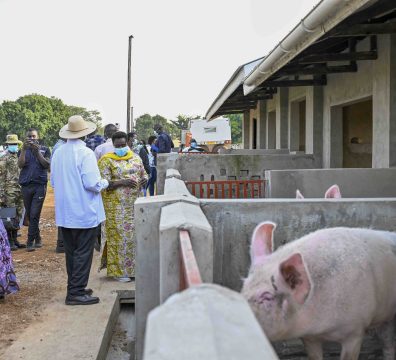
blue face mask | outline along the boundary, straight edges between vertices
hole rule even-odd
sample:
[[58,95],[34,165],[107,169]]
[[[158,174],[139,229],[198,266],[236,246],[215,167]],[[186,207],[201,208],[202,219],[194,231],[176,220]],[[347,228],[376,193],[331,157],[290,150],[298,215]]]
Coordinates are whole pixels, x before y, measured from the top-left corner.
[[122,157],[126,155],[129,149],[127,146],[126,147],[120,148],[116,148],[115,147],[114,152],[117,156]]
[[18,145],[10,145],[8,146],[8,150],[10,153],[14,153],[18,152]]

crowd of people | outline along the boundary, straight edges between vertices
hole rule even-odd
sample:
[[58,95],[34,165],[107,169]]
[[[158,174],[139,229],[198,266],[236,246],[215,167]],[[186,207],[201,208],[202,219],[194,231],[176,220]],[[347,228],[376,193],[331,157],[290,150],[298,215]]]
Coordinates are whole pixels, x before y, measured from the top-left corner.
[[[134,132],[126,133],[119,130],[117,124],[109,124],[104,127],[104,137],[96,133],[96,125],[83,119],[79,114],[69,118],[67,123],[59,132],[59,139],[52,148],[52,155],[49,148],[40,143],[38,130],[28,129],[23,143],[15,134],[7,135],[5,143],[6,150],[0,156],[0,298],[19,290],[12,263],[11,252],[23,247],[29,252],[35,251],[43,246],[39,225],[41,212],[46,195],[49,171],[55,198],[55,221],[58,228],[58,237],[55,252],[65,252],[67,276],[67,292],[65,301],[66,305],[86,305],[98,303],[100,298],[93,296],[93,290],[87,287],[94,249],[100,250],[100,269],[107,268],[107,276],[122,282],[130,282],[135,276],[134,202],[140,196],[155,195],[157,153],[169,153],[174,145],[170,137],[159,124],[154,125],[154,134],[147,139],[147,143]],[[20,227],[24,225],[28,227],[26,243],[18,240]]]

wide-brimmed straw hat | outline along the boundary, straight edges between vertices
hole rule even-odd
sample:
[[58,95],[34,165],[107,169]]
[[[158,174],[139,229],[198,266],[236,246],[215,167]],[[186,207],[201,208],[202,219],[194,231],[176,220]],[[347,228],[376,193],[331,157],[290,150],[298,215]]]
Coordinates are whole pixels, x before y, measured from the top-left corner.
[[97,127],[94,123],[90,122],[84,120],[82,116],[78,115],[73,115],[68,120],[68,124],[63,127],[59,132],[59,137],[66,139],[77,139],[90,134],[95,131]]
[[18,138],[18,135],[14,134],[10,134],[6,136],[6,142],[4,143],[9,144],[22,144],[22,140],[21,142]]

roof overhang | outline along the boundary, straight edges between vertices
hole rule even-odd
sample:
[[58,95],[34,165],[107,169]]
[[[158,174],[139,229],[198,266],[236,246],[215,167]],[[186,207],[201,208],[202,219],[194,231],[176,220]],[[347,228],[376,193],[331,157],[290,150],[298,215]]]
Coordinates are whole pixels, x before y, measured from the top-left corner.
[[[327,74],[355,72],[358,70],[358,61],[371,60],[377,59],[377,35],[396,33],[396,0],[322,0],[282,41],[268,56],[260,60],[256,61],[254,69],[241,81],[243,66],[239,67],[210,108],[207,113],[208,120],[220,115],[236,113],[242,113],[256,107],[257,101],[270,99],[279,87],[310,86],[322,86],[327,84]],[[369,37],[369,49],[364,50],[360,45],[358,52],[356,44]]]
[[245,96],[253,91],[266,80],[296,57],[299,54],[332,29],[354,13],[362,9],[370,3],[375,3],[377,0],[321,0],[309,13],[255,68],[246,78],[243,84],[244,92]]
[[239,66],[219,94],[208,110],[205,117],[208,121],[213,118],[217,111],[223,104],[242,84],[247,75],[253,70],[257,64],[261,62],[263,58],[258,59],[250,62],[243,65]]

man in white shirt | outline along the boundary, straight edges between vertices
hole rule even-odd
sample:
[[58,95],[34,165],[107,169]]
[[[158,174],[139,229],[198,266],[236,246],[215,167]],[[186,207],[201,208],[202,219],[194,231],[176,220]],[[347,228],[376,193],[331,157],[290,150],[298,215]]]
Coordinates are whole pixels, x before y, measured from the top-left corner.
[[55,212],[56,224],[62,233],[66,258],[66,265],[68,277],[67,292],[65,303],[69,305],[86,305],[98,303],[100,298],[92,296],[92,290],[86,288],[92,262],[94,243],[97,236],[97,226],[106,219],[100,192],[108,187],[108,181],[101,178],[94,153],[81,139],[95,130],[97,125],[86,121],[81,116],[77,115],[69,118],[68,124],[61,129],[58,135],[62,138],[67,139],[67,143],[61,146],[53,156],[51,163],[51,183],[55,193]]
[[117,126],[113,124],[109,124],[105,126],[104,131],[104,135],[106,139],[107,139],[105,143],[100,145],[96,147],[95,152],[95,154],[97,161],[105,154],[114,152],[114,147],[112,142],[112,138],[113,134],[117,131]]

